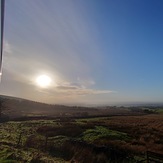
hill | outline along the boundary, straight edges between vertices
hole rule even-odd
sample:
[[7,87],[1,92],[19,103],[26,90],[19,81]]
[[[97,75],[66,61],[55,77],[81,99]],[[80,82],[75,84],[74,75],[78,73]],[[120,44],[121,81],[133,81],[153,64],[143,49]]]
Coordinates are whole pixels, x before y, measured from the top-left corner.
[[72,106],[56,105],[48,104],[37,102],[15,97],[0,95],[0,99],[3,100],[3,104],[2,113],[7,116],[11,119],[13,119],[23,117],[43,117],[41,118],[50,117],[86,117],[93,116],[120,115],[128,115],[132,113],[133,113],[130,109],[122,107],[90,107]]

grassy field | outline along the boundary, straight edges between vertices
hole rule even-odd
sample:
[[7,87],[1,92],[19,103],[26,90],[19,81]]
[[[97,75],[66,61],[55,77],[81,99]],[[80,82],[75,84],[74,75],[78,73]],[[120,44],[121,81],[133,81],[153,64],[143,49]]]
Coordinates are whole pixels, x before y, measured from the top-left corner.
[[[115,161],[125,155],[131,159],[125,160],[121,160],[121,162],[136,162],[136,159],[144,159],[146,150],[150,150],[159,153],[163,153],[163,118],[161,114],[149,114],[151,115],[135,116],[119,116],[111,117],[72,119],[68,118],[63,121],[63,119],[47,120],[14,121],[10,121],[5,123],[0,123],[0,162],[36,162],[70,162],[74,161],[83,162],[108,162]],[[112,158],[112,154],[109,154],[109,149],[114,149],[114,153],[117,158]],[[88,157],[84,157],[86,153]]]
[[81,139],[89,143],[93,143],[95,141],[100,139],[107,138],[111,140],[121,140],[126,141],[130,139],[130,137],[125,133],[114,130],[111,130],[105,127],[99,126],[95,126],[95,128],[93,129],[88,129],[84,132],[82,137]]
[[163,114],[163,108],[160,108],[156,110],[157,113],[162,114]]

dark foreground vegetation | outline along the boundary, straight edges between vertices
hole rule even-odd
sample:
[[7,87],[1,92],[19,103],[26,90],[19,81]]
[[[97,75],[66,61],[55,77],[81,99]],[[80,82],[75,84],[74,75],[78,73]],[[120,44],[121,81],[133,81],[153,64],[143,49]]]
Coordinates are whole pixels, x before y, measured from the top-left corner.
[[[33,113],[40,108],[38,108],[29,115],[24,113],[25,108],[20,109],[22,102],[15,112],[23,111],[24,116],[20,116],[22,112],[17,115],[12,109],[10,100],[5,104],[3,100],[1,104],[0,143],[0,163],[6,162],[11,163],[13,162],[18,163],[30,162],[28,163],[59,163],[63,162],[80,163],[107,163],[111,162],[122,163],[146,162],[146,150],[160,154],[159,156],[163,156],[163,113],[162,115],[163,108],[151,107],[132,107],[128,108],[120,107],[107,107],[90,109],[82,107],[70,107],[60,106],[59,109],[51,112],[56,112],[56,115],[50,116],[44,114],[37,116]],[[18,107],[18,102],[14,104]],[[26,104],[26,113],[28,112],[27,108]]]
[[72,162],[91,163],[98,162],[96,163],[109,162],[143,162],[145,159],[145,153],[147,150],[163,154],[163,116],[160,114],[150,114],[152,115],[134,116],[124,116],[108,117],[94,118],[74,119],[68,118],[64,119],[46,120],[17,121],[11,121],[0,124],[0,155],[1,161],[10,160],[9,162],[58,162]]

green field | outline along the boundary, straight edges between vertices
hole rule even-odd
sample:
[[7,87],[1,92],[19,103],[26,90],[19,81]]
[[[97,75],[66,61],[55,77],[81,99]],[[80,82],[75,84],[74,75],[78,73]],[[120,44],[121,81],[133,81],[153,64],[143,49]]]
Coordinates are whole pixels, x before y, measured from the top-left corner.
[[[163,147],[163,143],[161,139],[163,135],[162,130],[163,132],[163,119],[161,115],[155,114],[156,115],[132,116],[126,116],[106,117],[96,118],[74,119],[70,118],[62,121],[62,119],[48,120],[15,121],[11,121],[4,123],[0,123],[0,162],[16,162],[20,163],[25,162],[60,162],[70,162],[73,160],[80,162],[113,162],[118,160],[123,158],[118,154],[120,153],[115,153],[117,158],[112,158],[112,156],[105,150],[100,153],[99,154],[96,150],[103,146],[107,149],[111,147],[116,151],[120,151],[122,156],[125,152],[126,157],[131,158],[128,160],[119,160],[121,162],[134,162],[134,160],[139,159],[140,160],[145,158],[146,149],[151,150],[155,152],[160,152]],[[87,152],[88,157],[84,157]]]

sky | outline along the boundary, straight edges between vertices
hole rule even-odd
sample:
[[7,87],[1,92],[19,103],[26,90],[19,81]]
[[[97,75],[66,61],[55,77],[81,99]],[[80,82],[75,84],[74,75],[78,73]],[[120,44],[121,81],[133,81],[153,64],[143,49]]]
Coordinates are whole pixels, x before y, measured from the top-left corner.
[[[88,105],[95,104],[99,105],[104,104],[133,103],[152,103],[163,102],[163,0],[143,0],[81,0],[6,0],[5,9],[5,23],[4,44],[3,67],[2,79],[0,85],[0,94],[24,98],[36,101],[55,104],[81,104]],[[47,75],[50,79],[50,83],[46,88],[39,85],[36,81],[40,75]]]

